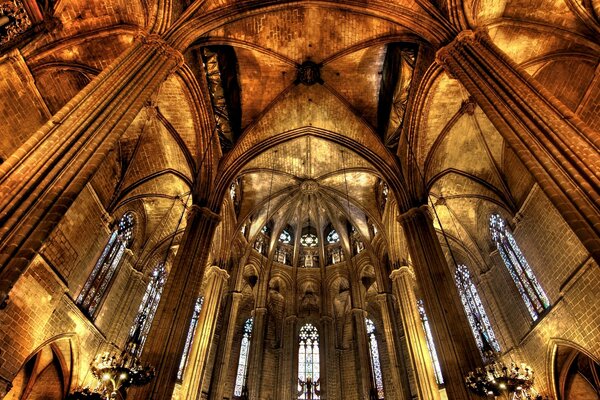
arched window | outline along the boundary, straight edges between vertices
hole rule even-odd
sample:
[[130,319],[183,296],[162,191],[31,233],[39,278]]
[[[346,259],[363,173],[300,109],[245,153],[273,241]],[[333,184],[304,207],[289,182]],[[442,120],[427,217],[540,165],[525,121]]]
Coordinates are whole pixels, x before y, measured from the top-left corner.
[[375,333],[375,326],[371,319],[366,319],[366,327],[368,338],[370,354],[371,364],[371,370],[376,388],[377,392],[377,399],[384,399],[384,395],[383,380],[382,375],[377,341]]
[[279,241],[282,243],[286,244],[290,244],[292,239],[291,234],[286,230],[282,230],[282,231],[279,237]]
[[203,297],[201,296],[197,298],[194,308],[194,311],[191,319],[187,334],[183,352],[180,362],[177,374],[177,378],[179,381],[183,378],[183,374],[187,363],[187,360],[196,328],[203,303]]
[[434,373],[436,381],[439,385],[443,385],[444,382],[438,357],[432,335],[431,330],[426,312],[424,307],[423,300],[418,300],[417,304],[420,316],[423,326],[426,338],[427,347],[431,356],[434,369]]
[[491,214],[489,224],[492,238],[522,298],[526,305],[531,316],[534,321],[538,319],[540,313],[550,306],[548,298],[543,290],[513,237],[504,219],[499,214]]
[[301,327],[299,335],[298,370],[298,400],[315,399],[320,399],[320,392],[319,388],[320,378],[319,338],[318,331],[314,325],[308,323]]
[[133,230],[135,221],[133,213],[127,212],[120,220],[117,228],[112,234],[105,248],[93,269],[77,299],[76,302],[84,312],[90,316],[94,316],[106,292],[119,265],[126,248],[129,246],[132,240]]
[[464,309],[466,314],[478,347],[483,355],[488,350],[500,351],[500,347],[492,328],[475,286],[471,279],[469,271],[465,265],[458,265],[455,272],[455,279]]
[[332,229],[327,236],[327,242],[330,244],[338,243],[340,239],[338,232],[334,229]]
[[249,352],[250,348],[250,342],[252,331],[253,323],[253,319],[249,317],[246,321],[244,325],[244,335],[243,333],[240,349],[239,358],[234,391],[234,396],[242,396],[244,387],[246,383],[247,372]]
[[129,342],[132,346],[129,350],[130,354],[135,357],[140,357],[149,331],[159,303],[166,280],[167,272],[163,263],[161,263],[153,271],[148,284],[133,325],[130,331]]

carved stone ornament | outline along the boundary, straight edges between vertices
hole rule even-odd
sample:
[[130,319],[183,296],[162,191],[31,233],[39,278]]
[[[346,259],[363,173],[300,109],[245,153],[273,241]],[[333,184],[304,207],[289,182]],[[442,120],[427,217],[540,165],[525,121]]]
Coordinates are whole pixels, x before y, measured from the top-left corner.
[[323,83],[323,81],[320,77],[320,66],[312,61],[304,61],[298,68],[297,82],[304,84],[308,86],[312,85],[316,83]]
[[18,36],[23,33],[31,27],[32,23],[21,0],[0,0],[0,46],[13,40]]

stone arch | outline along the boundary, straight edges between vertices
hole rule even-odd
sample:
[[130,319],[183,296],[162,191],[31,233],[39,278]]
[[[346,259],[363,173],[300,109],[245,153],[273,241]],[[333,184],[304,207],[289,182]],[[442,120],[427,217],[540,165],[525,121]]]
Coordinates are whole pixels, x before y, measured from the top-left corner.
[[[397,161],[383,146],[379,140],[366,141],[364,137],[350,137],[331,131],[314,127],[303,127],[296,129],[278,133],[267,138],[263,138],[250,135],[244,135],[230,152],[224,158],[221,163],[219,177],[209,202],[210,208],[215,210],[219,208],[226,191],[233,180],[246,164],[259,155],[267,150],[296,138],[307,136],[314,136],[340,145],[357,154],[373,165],[386,181],[401,207],[409,208],[409,202],[402,176],[400,166]],[[375,135],[371,131],[369,135]]]
[[77,383],[76,371],[78,370],[78,348],[75,334],[63,334],[48,340],[37,347],[24,362],[13,380],[13,386],[4,399],[11,400],[33,400],[41,398],[62,400]]
[[593,399],[594,394],[598,399],[600,388],[600,360],[593,354],[581,346],[571,341],[560,339],[552,339],[548,347],[547,360],[546,366],[548,385],[552,394],[555,399],[560,400]]
[[[275,3],[262,0],[255,0],[239,4],[233,4],[226,6],[207,14],[202,8],[198,8],[189,14],[190,18],[174,29],[167,33],[166,38],[176,49],[186,49],[199,37],[218,27],[259,14],[281,11],[292,6],[298,6],[293,2],[288,0]],[[302,5],[312,5],[326,10],[333,9],[356,12],[372,18],[391,22],[410,29],[419,37],[435,45],[440,45],[448,40],[454,32],[452,28],[425,14],[421,14],[404,9],[391,6],[385,3],[363,3],[329,0],[323,1],[305,1]]]

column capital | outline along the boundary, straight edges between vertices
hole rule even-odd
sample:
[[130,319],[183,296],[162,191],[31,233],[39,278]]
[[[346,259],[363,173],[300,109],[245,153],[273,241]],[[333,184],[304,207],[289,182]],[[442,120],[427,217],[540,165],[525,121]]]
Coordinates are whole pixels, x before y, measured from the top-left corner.
[[435,59],[438,64],[444,67],[446,66],[446,59],[454,53],[458,48],[464,44],[469,43],[481,42],[490,38],[486,28],[480,27],[473,30],[464,30],[458,33],[454,39],[448,44],[437,51],[436,54]]
[[390,278],[394,281],[404,276],[408,276],[411,279],[415,279],[414,273],[409,265],[404,265],[399,268],[392,271],[390,275]]
[[267,312],[267,308],[263,307],[257,307],[251,312],[251,316],[254,317],[256,317],[260,315],[265,315]]
[[320,319],[323,324],[327,323],[328,324],[333,322],[333,318],[331,316],[327,315],[324,315],[320,317]]
[[229,293],[233,300],[238,301],[242,299],[243,298],[243,294],[241,292],[237,291],[233,291]]
[[217,223],[223,219],[220,215],[209,208],[204,206],[200,206],[196,204],[192,204],[188,209],[188,211],[190,218],[195,215],[200,215],[203,217],[213,221]]
[[225,270],[215,265],[213,265],[206,269],[205,274],[208,280],[209,279],[211,278],[218,279],[216,278],[226,281],[230,278],[229,274]]
[[387,299],[392,297],[392,295],[391,293],[383,292],[382,293],[378,293],[376,296],[377,301],[386,303]]
[[296,315],[289,315],[285,317],[285,322],[289,324],[296,322],[298,318]]
[[428,219],[433,220],[428,204],[425,204],[420,206],[414,207],[402,213],[397,216],[397,222],[402,223],[405,221],[413,218],[416,216],[423,215],[427,217]]
[[185,61],[183,56],[181,52],[166,41],[158,34],[153,34],[140,30],[135,34],[135,39],[141,43],[148,46],[155,47],[160,54],[173,61],[174,61],[175,65],[172,72],[178,69],[183,65]]

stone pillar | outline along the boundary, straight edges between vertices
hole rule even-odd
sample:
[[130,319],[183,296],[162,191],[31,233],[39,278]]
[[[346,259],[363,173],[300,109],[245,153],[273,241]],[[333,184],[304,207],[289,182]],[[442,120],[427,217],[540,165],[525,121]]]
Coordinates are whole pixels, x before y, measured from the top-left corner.
[[401,347],[401,336],[398,331],[399,326],[394,311],[393,300],[390,294],[386,293],[381,293],[377,295],[377,299],[380,304],[383,322],[383,328],[386,341],[388,355],[390,359],[392,380],[394,385],[392,388],[385,388],[385,395],[386,399],[390,399],[407,400],[411,399],[410,386],[406,367]]
[[351,309],[352,321],[354,332],[354,348],[356,364],[357,387],[359,391],[359,399],[369,399],[371,389],[375,387],[372,377],[368,340],[366,331],[365,310],[358,308]]
[[194,308],[199,292],[203,277],[210,247],[216,227],[221,217],[204,207],[193,206],[190,215],[182,241],[164,288],[160,303],[146,342],[142,356],[142,360],[156,368],[156,376],[149,384],[142,387],[132,387],[128,394],[128,399],[146,400],[151,399],[170,399],[177,379],[177,373]]
[[11,289],[47,237],[94,174],[106,155],[116,144],[119,138],[141,109],[144,103],[174,69],[183,63],[183,56],[156,35],[139,36],[128,49],[71,100],[0,166],[0,304],[4,303]]
[[487,32],[483,30],[463,31],[450,44],[438,51],[436,59],[449,74],[461,82],[474,98],[496,128],[531,173],[545,193],[597,262],[600,262],[600,173],[600,136],[586,125],[570,110],[505,54],[493,44]]
[[[224,330],[225,335],[221,335],[219,349],[213,372],[213,382],[212,380],[209,400],[222,400],[225,388],[230,370],[232,346],[235,333],[239,304],[243,296],[240,292],[231,292],[228,297],[226,308],[226,318],[224,318],[226,325]],[[238,368],[234,363],[233,368]]]
[[335,383],[331,384],[335,379],[337,374],[335,371],[336,367],[335,344],[335,333],[333,325],[333,317],[324,314],[320,319],[321,325],[320,342],[320,350],[322,354],[320,361],[321,365],[320,367],[321,375],[320,380],[321,399],[324,400],[338,398],[338,394],[334,392],[337,386]]
[[204,374],[216,328],[221,301],[226,284],[229,277],[228,273],[217,266],[213,265],[206,272],[206,282],[203,305],[199,317],[191,347],[188,360],[189,360],[182,379],[181,400],[196,400],[200,399],[201,389]]
[[393,271],[390,276],[393,282],[394,293],[397,298],[407,341],[409,354],[415,376],[415,381],[419,399],[423,399],[440,400],[439,390],[435,378],[431,357],[428,348],[425,334],[417,306],[417,299],[414,290],[414,278],[408,266],[404,266]]
[[267,314],[267,309],[264,307],[258,307],[253,312],[253,325],[248,364],[247,384],[250,400],[258,400],[260,395],[260,390],[262,378],[262,369],[264,350],[264,345],[266,332]]
[[465,314],[459,303],[459,296],[450,270],[439,243],[432,219],[427,206],[413,208],[399,217],[399,221],[404,231],[406,240],[426,309],[432,323],[432,331],[441,365],[449,400],[464,400],[474,398],[464,385],[464,377],[471,371],[480,366],[482,362]]
[[294,394],[297,392],[297,376],[294,372],[294,363],[296,359],[294,356],[295,352],[297,321],[297,315],[289,315],[285,319],[282,335],[282,344],[280,356],[280,364],[278,380],[280,386],[279,391],[281,400],[290,400],[295,398]]

